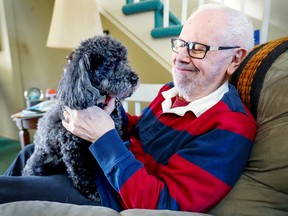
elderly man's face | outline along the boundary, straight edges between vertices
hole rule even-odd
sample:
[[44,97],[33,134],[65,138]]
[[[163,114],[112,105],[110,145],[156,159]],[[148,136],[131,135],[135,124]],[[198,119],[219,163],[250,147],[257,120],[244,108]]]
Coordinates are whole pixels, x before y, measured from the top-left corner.
[[[204,59],[196,59],[189,56],[187,52],[187,47],[183,47],[178,53],[173,53],[172,58],[172,62],[173,66],[172,71],[174,82],[179,91],[179,95],[185,99],[191,101],[201,98],[208,95],[218,88],[227,78],[227,73],[231,73],[229,67],[235,53],[235,49],[228,50],[212,51],[208,51]],[[233,46],[231,45],[223,44],[225,33],[227,33],[227,28],[225,24],[226,17],[219,11],[203,11],[190,17],[185,24],[179,37],[181,39],[187,42],[196,42],[212,46]]]

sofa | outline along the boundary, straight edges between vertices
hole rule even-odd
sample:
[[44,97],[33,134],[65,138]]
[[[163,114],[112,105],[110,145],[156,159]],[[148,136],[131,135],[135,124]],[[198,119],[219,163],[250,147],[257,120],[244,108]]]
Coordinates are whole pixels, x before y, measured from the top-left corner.
[[125,216],[144,215],[171,215],[188,216],[205,215],[230,216],[234,215],[273,216],[281,216],[288,215],[288,172],[288,49],[288,37],[284,37],[279,39],[255,46],[246,59],[240,66],[231,78],[230,82],[236,86],[244,103],[251,111],[257,121],[258,127],[255,141],[249,161],[245,170],[233,189],[225,198],[206,214],[165,210],[157,210],[135,209],[126,210],[119,213],[109,208],[93,206],[84,206],[43,201],[27,201],[13,202],[0,205],[0,215],[3,216],[9,215],[18,216],[30,215],[29,216],[39,215],[43,216],[48,215],[65,215],[74,216],[83,215],[87,216],[91,215],[95,216],[100,215],[121,215]]

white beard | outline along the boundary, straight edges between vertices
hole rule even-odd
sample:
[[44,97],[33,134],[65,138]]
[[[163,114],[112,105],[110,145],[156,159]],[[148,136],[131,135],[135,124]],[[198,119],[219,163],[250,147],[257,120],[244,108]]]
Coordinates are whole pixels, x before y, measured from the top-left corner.
[[173,73],[173,78],[175,87],[178,89],[180,95],[187,100],[188,98],[190,102],[191,101],[196,99],[194,98],[199,98],[200,95],[202,95],[203,91],[207,90],[212,82],[215,81],[215,77],[213,76],[208,79],[206,78],[208,77],[204,77],[199,74],[201,72],[193,72],[196,74],[189,75],[177,74]]

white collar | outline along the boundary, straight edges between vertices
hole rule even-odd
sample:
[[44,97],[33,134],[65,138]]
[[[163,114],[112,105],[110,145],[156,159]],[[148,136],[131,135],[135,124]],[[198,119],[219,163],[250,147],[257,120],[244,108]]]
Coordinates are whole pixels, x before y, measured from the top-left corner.
[[188,105],[174,108],[171,108],[172,104],[172,98],[176,96],[178,93],[177,89],[174,86],[173,88],[166,91],[162,92],[162,94],[165,99],[162,103],[162,109],[163,113],[172,113],[176,114],[180,116],[184,116],[186,112],[191,111],[195,114],[196,117],[198,117],[213,106],[218,102],[219,102],[225,93],[229,91],[228,81],[226,81],[226,82],[213,92],[207,96],[206,96],[195,101],[189,103]]

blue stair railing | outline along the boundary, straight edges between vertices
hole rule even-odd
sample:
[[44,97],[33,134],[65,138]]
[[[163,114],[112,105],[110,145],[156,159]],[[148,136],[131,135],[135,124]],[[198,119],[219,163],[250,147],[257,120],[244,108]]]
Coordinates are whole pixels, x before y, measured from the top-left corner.
[[167,37],[178,36],[180,33],[183,26],[177,17],[170,11],[169,14],[169,26],[167,27],[163,27],[163,3],[159,0],[143,0],[136,3],[134,3],[134,0],[126,0],[126,4],[122,8],[122,12],[126,15],[130,15],[138,13],[141,13],[149,11],[154,11],[154,27],[151,31],[151,36],[154,38],[162,38]]
[[[126,0],[126,4],[122,8],[122,12],[126,15],[128,15],[150,11],[154,11],[154,27],[151,31],[151,36],[154,38],[160,38],[177,36],[179,35],[181,31],[183,26],[177,17],[170,11],[169,12],[169,25],[168,27],[164,27],[163,22],[163,10],[164,6],[162,2],[159,0],[141,0],[137,2],[134,3],[134,0]],[[254,31],[255,46],[261,42],[260,39],[260,30],[258,29]]]

